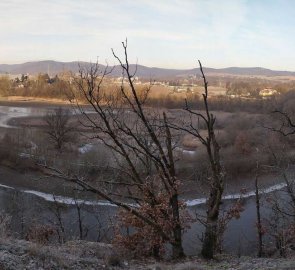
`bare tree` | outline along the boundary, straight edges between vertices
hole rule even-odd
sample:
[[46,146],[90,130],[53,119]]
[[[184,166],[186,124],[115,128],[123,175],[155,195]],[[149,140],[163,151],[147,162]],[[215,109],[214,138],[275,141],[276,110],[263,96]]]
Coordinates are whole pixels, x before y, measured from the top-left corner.
[[10,232],[11,222],[11,216],[4,212],[5,211],[0,211],[0,235],[3,239],[9,236]]
[[[125,217],[130,219],[130,224],[137,230],[144,228],[144,233],[149,234],[150,239],[159,239],[150,243],[151,254],[158,256],[162,244],[171,243],[174,258],[180,258],[184,256],[182,244],[182,235],[184,228],[184,221],[181,217],[181,211],[185,206],[179,199],[179,189],[180,181],[177,176],[173,151],[174,147],[174,142],[166,114],[156,112],[144,107],[151,85],[145,89],[140,91],[135,88],[134,80],[136,69],[132,72],[128,61],[127,42],[123,42],[124,62],[112,51],[122,70],[122,82],[120,86],[109,93],[103,86],[104,79],[110,72],[108,67],[101,72],[97,63],[86,69],[80,67],[79,76],[75,81],[76,87],[93,110],[93,114],[87,114],[77,101],[77,105],[83,115],[82,124],[93,131],[92,139],[98,139],[112,151],[116,164],[113,170],[119,172],[120,177],[116,179],[104,179],[98,184],[90,184],[87,180],[76,175],[68,174],[55,168],[49,168],[56,176],[75,183],[85,190],[98,194],[102,198],[122,208],[125,212]],[[141,238],[146,236],[141,234]]]
[[284,136],[290,136],[295,134],[295,123],[291,116],[291,115],[286,112],[277,109],[272,112],[272,114],[277,115],[275,116],[279,117],[279,124],[276,126],[267,126],[263,125],[263,127],[273,131],[276,132],[277,132]]
[[[189,114],[189,123],[174,124],[170,126],[176,130],[180,130],[190,134],[196,138],[205,146],[211,170],[211,176],[207,179],[210,187],[207,203],[206,221],[204,222],[205,226],[205,232],[202,249],[202,254],[205,258],[212,259],[216,251],[217,245],[218,222],[220,206],[224,187],[225,174],[220,162],[220,147],[217,141],[215,133],[215,127],[216,117],[210,112],[208,98],[208,82],[203,71],[202,64],[198,60],[204,84],[203,102],[204,106],[204,113],[190,109],[187,100],[185,109]],[[200,125],[205,125],[205,135],[201,134]]]
[[79,239],[82,240],[86,238],[89,231],[88,227],[83,224],[83,214],[82,203],[77,200],[76,195],[75,195],[74,199],[74,203],[76,208],[77,214],[77,220],[79,231]]
[[53,203],[52,207],[48,208],[53,215],[54,218],[48,220],[55,230],[56,234],[57,234],[59,243],[62,244],[66,242],[66,234],[64,222],[62,213],[63,207],[63,205],[58,202],[55,195],[53,195],[54,205]]
[[48,136],[55,144],[56,149],[60,151],[61,151],[65,143],[71,141],[73,137],[72,136],[73,131],[74,129],[72,125],[70,123],[70,111],[61,107],[59,107],[52,112],[48,113],[44,116],[44,120],[46,124],[46,127],[45,132]]
[[[288,172],[292,171],[292,164],[294,164],[294,160],[292,152],[290,153],[288,147],[284,146],[279,149],[275,149],[271,146],[267,146],[268,150],[273,161],[273,165],[268,167],[281,175],[283,179],[286,186],[286,193],[289,200],[286,206],[286,202],[283,202],[283,205],[279,205],[281,200],[273,200],[275,208],[285,216],[293,216],[295,219],[295,180],[291,179]],[[294,120],[291,115],[284,111],[276,110],[272,112],[279,116],[279,125],[272,127],[265,127],[281,135],[285,141],[293,139],[295,134],[295,125]]]
[[276,110],[272,112],[278,116],[279,116],[278,122],[271,127],[265,127],[268,129],[281,135],[281,139],[286,143],[276,149],[272,146],[268,145],[267,148],[272,158],[272,165],[264,167],[273,171],[282,177],[285,185],[284,189],[274,192],[270,198],[268,198],[268,202],[270,202],[272,211],[272,215],[268,220],[268,233],[274,240],[276,250],[279,251],[280,255],[284,257],[287,256],[288,248],[293,245],[295,237],[295,191],[294,170],[294,159],[293,150],[288,148],[292,147],[292,139],[294,139],[295,129],[295,125],[291,113],[284,112],[280,110]]
[[[217,236],[216,234],[218,223],[219,211],[223,192],[224,188],[224,181],[225,175],[222,168],[220,160],[220,147],[217,141],[215,134],[214,126],[216,118],[209,110],[208,99],[208,83],[204,74],[200,60],[199,62],[201,71],[204,82],[205,93],[203,95],[204,102],[205,108],[205,115],[199,114],[197,112],[197,116],[201,118],[206,123],[207,133],[205,138],[196,129],[195,136],[205,145],[211,167],[212,173],[212,177],[213,178],[209,179],[210,183],[210,193],[207,202],[207,218],[206,225],[205,236],[202,249],[202,255],[206,258],[213,258],[216,246],[216,240]],[[189,112],[193,113],[192,111]]]
[[256,208],[257,224],[256,224],[258,236],[258,257],[262,257],[263,255],[263,234],[264,234],[262,222],[261,217],[261,206],[259,190],[258,182],[259,176],[259,162],[257,161],[256,171],[255,180],[255,198]]
[[279,212],[283,215],[288,217],[292,217],[294,222],[295,218],[295,181],[290,174],[292,170],[292,160],[289,159],[286,153],[287,151],[284,147],[281,153],[275,151],[269,146],[269,150],[272,156],[274,164],[266,167],[279,174],[283,179],[284,183],[286,187],[285,190],[277,191],[281,193],[277,199],[275,194],[271,201],[275,210]]

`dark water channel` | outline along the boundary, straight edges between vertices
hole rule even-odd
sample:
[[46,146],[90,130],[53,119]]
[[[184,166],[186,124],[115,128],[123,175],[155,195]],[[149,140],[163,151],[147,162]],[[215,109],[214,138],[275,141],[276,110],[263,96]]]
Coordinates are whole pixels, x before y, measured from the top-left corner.
[[[54,226],[60,230],[60,226],[58,220],[58,216],[61,218],[67,240],[78,239],[80,234],[78,218],[78,211],[75,204],[71,205],[48,201],[33,194],[25,193],[19,190],[0,187],[0,209],[12,216],[11,229],[15,236],[25,237],[29,227],[35,224],[49,224]],[[245,210],[242,212],[240,218],[230,222],[224,237],[224,245],[225,251],[231,253],[239,255],[248,255],[256,253],[256,210],[254,197],[243,199],[243,206]],[[80,208],[80,213],[83,229],[83,238],[92,241],[102,241],[109,242],[112,236],[114,227],[116,225],[115,218],[117,207],[105,205],[92,205],[78,204]],[[198,222],[194,222],[184,235],[184,246],[186,254],[190,255],[199,254],[201,243],[200,239],[203,231],[203,226]],[[194,217],[196,212],[200,214],[205,213],[205,206],[203,204],[191,207],[188,207],[190,214]],[[223,210],[232,204],[233,200],[226,200],[223,204]],[[269,211],[268,206],[262,206],[263,217],[267,215]]]
[[[62,230],[58,219],[60,218],[65,231],[65,240],[78,239],[80,234],[79,227],[78,209],[75,204],[71,205],[48,201],[33,194],[26,193],[15,189],[0,188],[0,210],[12,216],[11,225],[11,229],[14,234],[22,238],[25,237],[29,229],[32,225],[47,224],[57,228],[59,230]],[[109,241],[112,234],[112,222],[116,208],[107,206],[94,206],[77,203],[80,209],[80,217],[83,228],[83,237],[85,240],[96,241]]]

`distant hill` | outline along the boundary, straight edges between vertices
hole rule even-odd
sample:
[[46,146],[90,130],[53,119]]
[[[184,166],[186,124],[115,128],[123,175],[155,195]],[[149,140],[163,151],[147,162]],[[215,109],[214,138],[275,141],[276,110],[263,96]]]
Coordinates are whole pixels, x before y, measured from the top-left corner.
[[[49,61],[44,61],[28,62],[21,64],[0,64],[0,73],[6,73],[14,75],[20,74],[24,74],[28,73],[34,75],[41,73],[48,73],[52,76],[61,72],[66,71],[71,71],[75,73],[79,71],[79,64],[84,67],[88,68],[90,64],[86,62],[80,62],[76,61],[72,62],[62,62],[47,60]],[[259,67],[251,67],[247,68],[241,67],[229,67],[227,68],[216,69],[212,68],[204,68],[204,72],[208,75],[213,74],[246,75],[259,76],[295,76],[295,72],[285,71],[277,71]],[[193,75],[201,73],[198,68],[188,69],[167,69],[163,68],[149,67],[138,65],[136,73],[138,77],[148,78],[173,77],[178,76]],[[115,66],[112,75],[115,76],[121,76],[121,69],[117,66]],[[136,65],[131,65],[131,71],[134,72]],[[103,68],[105,66],[100,66]]]
[[21,64],[10,64],[12,65],[4,64],[0,64],[0,71],[11,74],[25,74],[27,73],[32,74],[45,73],[49,73],[52,75],[54,75],[63,71],[65,71],[69,70],[75,72],[79,71],[78,70],[78,62],[67,62],[47,61],[39,61],[35,62],[28,62]]
[[295,76],[295,72],[287,71],[280,71],[274,70],[258,67],[230,67],[226,68],[218,69],[213,69],[209,68],[206,70],[216,73],[223,73],[235,75],[247,75],[266,76]]

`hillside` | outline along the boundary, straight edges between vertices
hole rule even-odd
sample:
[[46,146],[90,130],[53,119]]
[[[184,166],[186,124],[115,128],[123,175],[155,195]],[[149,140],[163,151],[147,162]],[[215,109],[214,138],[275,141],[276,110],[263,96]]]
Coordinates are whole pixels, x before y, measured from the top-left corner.
[[[72,62],[61,62],[48,60],[48,61],[27,62],[22,64],[0,64],[0,73],[6,73],[14,75],[21,74],[27,74],[27,73],[35,75],[39,73],[48,73],[52,76],[61,72],[66,71],[71,71],[75,73],[79,71],[79,65],[87,68],[90,64],[86,62],[80,62],[76,61]],[[207,75],[214,74],[243,75],[256,76],[295,76],[295,72],[287,71],[277,71],[259,67],[230,67],[226,68],[217,69],[211,68],[204,68],[204,70]],[[141,65],[138,65],[136,74],[140,77],[145,78],[175,77],[177,76],[192,75],[199,74],[199,68],[187,69],[169,69],[153,67],[149,67]],[[117,66],[115,66],[112,75],[115,76],[121,76],[121,69]],[[131,71],[134,72],[137,65],[131,65]],[[103,68],[105,66],[100,66]]]

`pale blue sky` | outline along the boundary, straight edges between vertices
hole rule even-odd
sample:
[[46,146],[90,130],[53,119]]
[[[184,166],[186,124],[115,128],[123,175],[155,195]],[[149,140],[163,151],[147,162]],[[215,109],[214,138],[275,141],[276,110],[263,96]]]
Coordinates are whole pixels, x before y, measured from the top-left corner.
[[196,66],[197,59],[201,59],[205,66],[215,67],[242,66],[258,66],[283,70],[295,70],[295,0],[289,0],[124,0],[20,0],[0,0],[0,63],[19,63],[38,60],[81,61],[95,61],[97,55],[102,63],[106,60],[111,64],[115,63],[110,49],[114,48],[119,54],[121,42],[127,37],[129,48],[130,62],[137,62],[142,65],[171,68],[192,68]]

